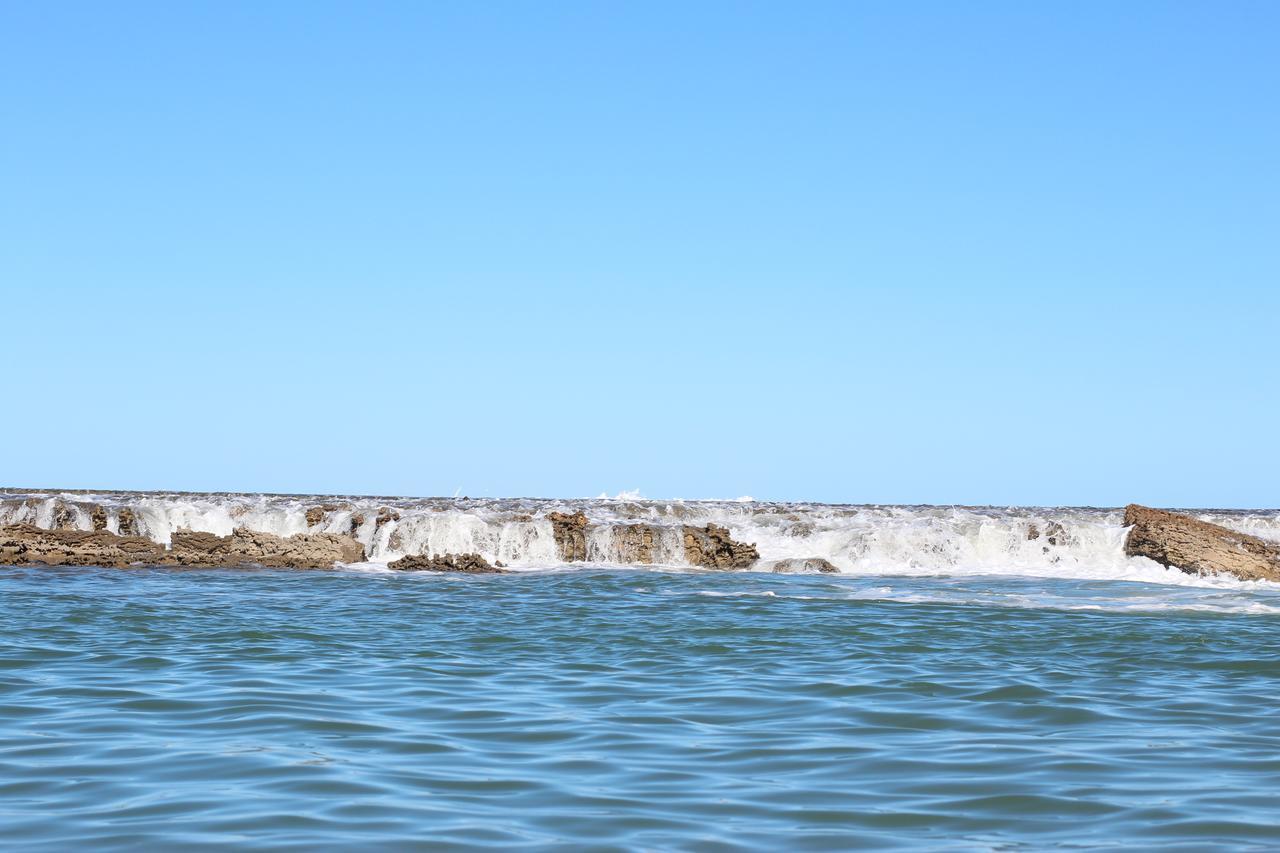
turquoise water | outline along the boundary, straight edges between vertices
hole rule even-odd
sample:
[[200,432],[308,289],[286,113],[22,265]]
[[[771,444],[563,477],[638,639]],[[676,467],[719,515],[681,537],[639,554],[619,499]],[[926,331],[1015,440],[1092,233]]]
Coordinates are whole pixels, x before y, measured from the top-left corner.
[[1200,589],[1107,581],[996,577],[788,576],[582,569],[494,578],[347,572],[0,569],[0,842],[15,849],[196,849],[233,843],[247,849],[409,849],[432,846],[627,849],[741,849],[1147,847],[1178,849],[1273,847],[1280,842],[1280,595],[1271,589]]

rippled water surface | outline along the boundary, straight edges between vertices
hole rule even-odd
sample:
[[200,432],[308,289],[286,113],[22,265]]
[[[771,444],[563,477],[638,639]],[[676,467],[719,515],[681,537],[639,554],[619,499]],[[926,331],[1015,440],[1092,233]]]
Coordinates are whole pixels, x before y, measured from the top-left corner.
[[662,849],[1019,848],[1069,847],[1262,848],[1280,845],[1280,598],[1269,588],[1185,588],[1111,581],[993,577],[835,577],[585,570],[481,578],[348,572],[0,569],[0,843],[19,850],[213,847],[398,850],[443,845]]

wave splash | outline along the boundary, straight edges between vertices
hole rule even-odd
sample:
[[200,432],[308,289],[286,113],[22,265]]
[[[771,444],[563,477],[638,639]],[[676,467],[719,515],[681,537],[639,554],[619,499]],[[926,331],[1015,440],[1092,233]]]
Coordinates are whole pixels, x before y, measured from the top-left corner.
[[[633,565],[636,561],[626,532],[641,524],[653,531],[644,562],[660,566],[687,567],[681,538],[683,527],[712,524],[729,529],[736,540],[755,544],[761,557],[757,570],[768,571],[782,561],[821,558],[845,574],[991,574],[1145,581],[1186,585],[1233,585],[1241,582],[1223,578],[1199,578],[1123,554],[1122,512],[1115,509],[916,506],[862,506],[734,501],[669,501],[637,499],[631,495],[587,500],[326,497],[225,494],[26,492],[0,492],[0,524],[30,523],[40,527],[135,533],[166,545],[181,528],[227,536],[237,527],[280,535],[327,532],[353,535],[364,547],[368,562],[376,566],[409,554],[475,553],[513,568],[540,569],[564,565],[548,514],[582,512],[587,516],[585,563],[597,565]],[[1280,511],[1194,511],[1199,518],[1280,542]]]

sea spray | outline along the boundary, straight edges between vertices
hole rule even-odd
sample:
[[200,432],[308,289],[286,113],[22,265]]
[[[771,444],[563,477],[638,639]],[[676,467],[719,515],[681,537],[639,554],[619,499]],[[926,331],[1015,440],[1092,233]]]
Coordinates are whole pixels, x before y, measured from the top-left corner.
[[[782,560],[822,558],[845,574],[988,574],[1137,580],[1167,583],[1222,583],[1219,579],[1196,578],[1123,553],[1123,515],[1119,509],[1072,508],[840,505],[746,501],[665,501],[634,498],[573,500],[437,498],[104,492],[45,492],[10,490],[0,494],[0,524],[30,523],[42,528],[119,531],[122,518],[156,543],[168,544],[177,530],[193,530],[224,536],[239,528],[285,537],[304,532],[348,534],[360,541],[370,564],[384,564],[402,556],[473,553],[515,568],[536,569],[563,565],[549,514],[581,512],[587,519],[584,563],[603,566],[636,564],[636,549],[624,547],[640,528],[650,531],[642,562],[658,566],[687,567],[680,531],[709,524],[727,528],[736,540],[757,546],[761,571]],[[1196,510],[1194,516],[1280,542],[1280,511]]]

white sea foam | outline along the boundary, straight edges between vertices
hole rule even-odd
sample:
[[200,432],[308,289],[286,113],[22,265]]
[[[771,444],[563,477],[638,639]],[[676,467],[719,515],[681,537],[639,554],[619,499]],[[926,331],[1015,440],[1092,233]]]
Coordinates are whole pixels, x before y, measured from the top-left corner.
[[[1124,581],[1213,589],[1244,589],[1250,584],[1226,577],[1198,577],[1123,554],[1122,512],[1116,509],[916,506],[847,506],[749,501],[660,501],[643,499],[635,492],[621,492],[611,498],[569,501],[522,499],[425,499],[217,494],[105,493],[13,493],[0,495],[0,524],[25,523],[93,529],[93,510],[105,509],[106,529],[118,532],[122,509],[132,509],[139,533],[166,544],[181,528],[226,535],[239,527],[285,536],[306,532],[352,533],[365,547],[370,565],[380,565],[408,554],[475,553],[517,569],[547,569],[560,563],[548,513],[583,511],[588,516],[587,557],[592,565],[614,566],[626,563],[614,531],[618,526],[644,524],[654,528],[653,556],[657,565],[685,569],[682,527],[714,524],[728,528],[735,539],[757,545],[764,568],[776,560],[824,558],[845,575],[992,576]],[[1196,517],[1280,542],[1280,511],[1196,510]]]

